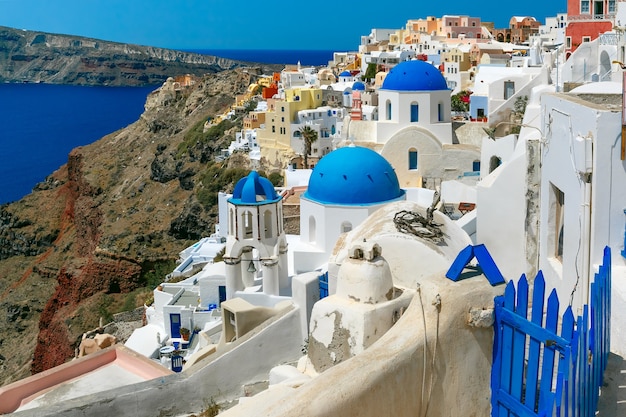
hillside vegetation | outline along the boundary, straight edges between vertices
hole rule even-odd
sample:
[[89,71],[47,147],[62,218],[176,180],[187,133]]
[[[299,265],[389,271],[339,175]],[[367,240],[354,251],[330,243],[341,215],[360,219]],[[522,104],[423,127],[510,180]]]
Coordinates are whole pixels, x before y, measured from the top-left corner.
[[258,67],[232,70],[204,76],[190,88],[175,89],[168,83],[148,96],[144,114],[135,123],[92,144],[72,150],[66,164],[37,186],[35,191],[18,202],[0,206],[0,309],[5,315],[0,322],[0,386],[62,363],[72,357],[78,341],[84,331],[97,327],[100,318],[109,319],[113,313],[142,305],[154,286],[173,266],[179,252],[201,237],[211,234],[217,220],[216,191],[231,189],[236,181],[248,172],[249,161],[244,153],[220,162],[215,161],[214,154],[228,145],[242,125],[241,119],[235,119],[204,132],[204,122],[227,109],[233,103],[235,95],[244,93],[252,77],[262,72]]

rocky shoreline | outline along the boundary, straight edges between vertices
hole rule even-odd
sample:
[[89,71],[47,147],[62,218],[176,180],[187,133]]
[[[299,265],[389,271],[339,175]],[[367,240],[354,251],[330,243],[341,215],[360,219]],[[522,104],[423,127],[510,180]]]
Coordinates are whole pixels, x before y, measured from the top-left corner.
[[201,127],[207,119],[223,113],[263,70],[258,67],[245,67],[204,75],[187,87],[176,87],[170,82],[163,85],[148,96],[143,114],[136,122],[89,145],[73,149],[68,158],[68,162],[21,200],[0,206],[0,386],[63,363],[74,355],[76,344],[84,332],[97,327],[101,316],[109,320],[116,312],[135,309],[151,295],[151,285],[168,273],[179,252],[193,243],[197,237],[213,233],[218,211],[205,196],[214,194],[214,188],[227,191],[249,166],[249,160],[243,156],[216,163],[213,156],[233,140],[235,131],[242,128],[241,118],[232,121],[232,126],[217,137],[204,136]]

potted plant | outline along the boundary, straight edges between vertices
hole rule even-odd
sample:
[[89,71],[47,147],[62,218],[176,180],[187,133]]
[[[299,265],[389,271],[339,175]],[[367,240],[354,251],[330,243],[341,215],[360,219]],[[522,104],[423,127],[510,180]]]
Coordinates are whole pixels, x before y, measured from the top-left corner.
[[189,340],[190,330],[184,327],[181,327],[180,330],[180,334],[182,338],[184,341],[188,341]]

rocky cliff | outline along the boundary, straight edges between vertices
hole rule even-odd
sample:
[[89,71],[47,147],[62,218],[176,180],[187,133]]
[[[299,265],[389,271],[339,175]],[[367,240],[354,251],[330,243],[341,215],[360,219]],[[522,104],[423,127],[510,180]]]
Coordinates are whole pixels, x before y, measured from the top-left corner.
[[117,311],[130,310],[143,303],[153,289],[172,268],[178,253],[201,237],[212,233],[217,219],[216,191],[228,189],[247,172],[249,162],[243,154],[218,163],[213,155],[234,139],[234,132],[241,127],[241,119],[225,121],[205,131],[203,122],[230,107],[236,94],[242,94],[260,69],[246,67],[203,76],[193,87],[181,88],[168,81],[148,96],[143,115],[133,124],[90,145],[73,149],[65,165],[37,186],[34,192],[17,202],[0,207],[0,385],[62,363],[72,356],[82,333],[97,326],[101,316],[107,321]]
[[128,86],[157,85],[165,81],[168,76],[188,74],[201,75],[242,66],[241,62],[221,58],[152,47],[118,43],[80,37],[14,29],[0,26],[0,82],[38,82],[60,84]]

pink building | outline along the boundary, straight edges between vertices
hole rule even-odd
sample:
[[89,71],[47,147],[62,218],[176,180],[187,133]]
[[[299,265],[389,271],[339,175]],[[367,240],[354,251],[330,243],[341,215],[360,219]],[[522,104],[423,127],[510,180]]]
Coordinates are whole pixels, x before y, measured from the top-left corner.
[[481,22],[480,18],[465,16],[458,16],[444,15],[441,20],[440,34],[449,38],[459,38],[461,34],[467,38],[472,39],[476,38],[481,39]]

